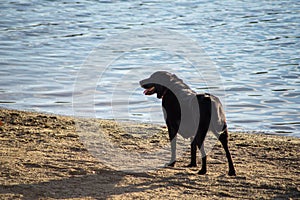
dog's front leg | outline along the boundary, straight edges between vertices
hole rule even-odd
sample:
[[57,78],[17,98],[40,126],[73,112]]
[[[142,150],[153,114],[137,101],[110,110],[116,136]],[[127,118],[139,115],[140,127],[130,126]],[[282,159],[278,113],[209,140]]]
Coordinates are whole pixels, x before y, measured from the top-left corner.
[[171,144],[171,158],[170,162],[165,165],[169,167],[174,167],[176,162],[176,148],[177,136],[178,128],[178,124],[174,123],[175,120],[174,119],[168,120],[167,118],[166,122],[168,129],[169,136],[169,140]]
[[171,141],[171,159],[170,161],[167,165],[167,166],[172,167],[174,167],[176,162],[176,148],[177,136],[175,136]]

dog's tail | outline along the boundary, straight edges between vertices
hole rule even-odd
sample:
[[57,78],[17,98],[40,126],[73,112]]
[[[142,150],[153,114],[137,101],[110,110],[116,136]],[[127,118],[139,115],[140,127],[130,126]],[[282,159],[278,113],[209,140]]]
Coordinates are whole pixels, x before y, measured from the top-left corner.
[[226,122],[225,120],[222,130],[222,132],[226,132],[224,131],[228,132],[228,127]]

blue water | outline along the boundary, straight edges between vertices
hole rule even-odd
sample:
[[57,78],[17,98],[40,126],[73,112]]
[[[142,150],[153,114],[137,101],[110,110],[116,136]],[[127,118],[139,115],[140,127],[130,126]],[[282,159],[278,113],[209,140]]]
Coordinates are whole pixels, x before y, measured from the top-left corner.
[[[23,1],[19,0],[11,1],[4,0],[1,4],[0,21],[0,107],[74,115],[72,104],[74,87],[78,73],[93,50],[111,37],[130,31],[157,28],[172,31],[196,42],[210,58],[217,68],[220,75],[223,86],[207,87],[201,79],[197,80],[185,60],[157,49],[143,49],[133,52],[122,52],[121,56],[112,62],[108,71],[101,75],[95,87],[93,102],[97,118],[113,118],[118,115],[125,119],[144,122],[163,123],[159,102],[153,97],[145,98],[139,86],[132,88],[132,96],[122,95],[124,87],[123,81],[132,83],[147,76],[150,72],[149,68],[174,70],[198,92],[222,93],[230,130],[253,131],[288,135],[300,137],[300,32],[300,2],[296,0],[284,1],[251,0],[239,1],[230,0],[222,1],[150,1],[45,1]],[[115,95],[106,95],[113,90]],[[134,42],[136,38],[127,38]],[[123,76],[130,71],[130,76]]]

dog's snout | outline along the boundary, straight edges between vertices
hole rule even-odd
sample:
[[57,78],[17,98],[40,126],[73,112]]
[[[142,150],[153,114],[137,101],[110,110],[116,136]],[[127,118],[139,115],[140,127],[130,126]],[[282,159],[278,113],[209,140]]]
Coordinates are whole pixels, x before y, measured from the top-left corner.
[[140,87],[141,86],[145,85],[145,80],[142,80],[138,83],[140,83]]
[[148,78],[149,79],[144,79],[140,81],[140,86],[142,87],[146,87],[150,84],[152,84],[151,80]]

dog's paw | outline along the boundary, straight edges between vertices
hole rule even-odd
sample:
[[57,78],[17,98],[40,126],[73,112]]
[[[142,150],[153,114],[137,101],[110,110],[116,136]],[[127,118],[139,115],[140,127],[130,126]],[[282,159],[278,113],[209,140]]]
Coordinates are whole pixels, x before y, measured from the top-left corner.
[[229,176],[236,176],[236,174],[235,170],[230,170],[228,173]]
[[177,161],[173,161],[173,162],[168,163],[164,166],[169,167],[174,167],[176,162]]
[[195,163],[190,163],[190,164],[185,167],[191,168],[192,167],[197,167],[197,164]]
[[205,175],[207,171],[205,170],[207,169],[202,169],[197,173],[200,175]]

